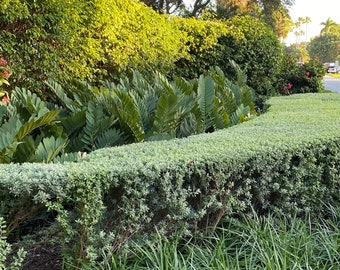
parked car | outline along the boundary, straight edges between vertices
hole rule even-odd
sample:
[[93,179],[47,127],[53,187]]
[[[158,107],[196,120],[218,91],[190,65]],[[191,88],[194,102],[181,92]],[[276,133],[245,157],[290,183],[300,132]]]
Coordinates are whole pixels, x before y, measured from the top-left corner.
[[327,73],[337,73],[337,69],[334,67],[329,67],[327,71]]
[[331,65],[330,63],[327,69],[327,73],[337,73],[337,68],[333,62]]

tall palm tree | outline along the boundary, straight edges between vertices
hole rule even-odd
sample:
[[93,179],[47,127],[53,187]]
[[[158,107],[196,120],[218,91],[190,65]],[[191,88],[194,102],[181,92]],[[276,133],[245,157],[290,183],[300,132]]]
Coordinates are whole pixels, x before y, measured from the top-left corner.
[[326,21],[321,23],[320,25],[321,25],[325,26],[321,29],[320,34],[320,35],[325,34],[331,34],[338,31],[339,25],[334,21],[330,18],[329,17]]
[[304,24],[306,25],[305,38],[306,43],[307,42],[308,28],[308,24],[311,23],[311,18],[307,16],[304,18]]

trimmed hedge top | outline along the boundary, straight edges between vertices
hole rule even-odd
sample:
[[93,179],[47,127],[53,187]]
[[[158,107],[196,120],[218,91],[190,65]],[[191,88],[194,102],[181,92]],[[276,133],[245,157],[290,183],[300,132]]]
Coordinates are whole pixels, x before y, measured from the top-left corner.
[[269,100],[270,108],[267,113],[257,118],[237,126],[224,130],[212,133],[193,136],[183,139],[178,139],[167,141],[147,142],[97,150],[88,155],[82,162],[88,166],[88,162],[104,160],[113,160],[110,165],[125,170],[138,167],[142,168],[146,165],[159,167],[171,163],[189,163],[201,160],[209,161],[210,157],[218,155],[222,158],[228,158],[240,161],[240,157],[249,159],[249,155],[257,155],[279,147],[295,147],[299,145],[329,138],[340,137],[340,95],[331,93],[325,94],[308,94],[283,97],[274,97]]
[[[255,119],[231,128],[213,133],[193,136],[184,139],[139,143],[97,150],[88,155],[78,163],[52,164],[0,164],[0,182],[2,186],[8,187],[10,191],[17,195],[24,191],[29,193],[35,189],[42,191],[53,185],[54,195],[61,196],[61,187],[66,184],[69,178],[79,174],[89,177],[93,175],[103,174],[112,179],[118,181],[119,175],[134,175],[134,172],[149,170],[158,171],[167,171],[172,167],[184,167],[188,164],[196,164],[201,163],[208,164],[224,160],[229,160],[228,164],[232,166],[255,156],[275,154],[275,149],[295,148],[302,145],[307,146],[321,141],[340,137],[340,95],[333,93],[325,93],[321,94],[305,94],[281,97],[274,97],[269,100],[270,107],[268,112]],[[41,191],[38,195],[40,201],[44,197]],[[14,186],[13,180],[17,182]]]
[[7,224],[12,224],[7,231],[15,231],[20,224],[33,217],[26,217],[25,213],[43,212],[47,209],[58,214],[56,219],[63,232],[59,241],[67,250],[70,242],[74,243],[69,252],[74,259],[91,260],[98,258],[97,247],[103,244],[101,237],[109,237],[110,245],[117,248],[133,236],[138,238],[138,234],[156,230],[166,236],[183,229],[189,233],[198,229],[206,229],[216,227],[223,216],[244,213],[253,208],[260,213],[265,213],[270,210],[280,211],[288,214],[296,210],[299,214],[310,213],[317,215],[324,213],[324,203],[338,203],[340,199],[340,95],[333,93],[325,94],[306,94],[271,98],[269,111],[257,118],[233,127],[213,133],[166,141],[147,142],[97,150],[91,153],[77,163],[53,164],[0,164],[0,216],[6,217]]

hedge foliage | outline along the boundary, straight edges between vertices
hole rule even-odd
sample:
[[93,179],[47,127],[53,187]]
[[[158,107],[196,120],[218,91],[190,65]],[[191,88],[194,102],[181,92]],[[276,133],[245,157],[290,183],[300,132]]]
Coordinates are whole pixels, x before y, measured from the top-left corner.
[[222,68],[225,73],[229,74],[233,74],[232,68],[228,64],[227,59],[231,59],[240,65],[243,70],[247,73],[249,86],[250,86],[255,90],[257,94],[269,95],[272,88],[271,84],[277,76],[283,54],[283,48],[273,31],[261,20],[248,16],[236,16],[226,21],[226,27],[229,29],[226,35],[222,36],[219,41],[219,43],[222,47],[218,65]]
[[231,78],[235,77],[235,72],[230,62],[234,61],[246,72],[249,86],[253,88],[257,94],[264,95],[270,95],[273,88],[272,83],[276,80],[283,54],[283,48],[273,31],[262,21],[250,16],[236,16],[232,18],[224,21],[205,21],[193,19],[179,19],[181,30],[188,34],[188,41],[187,41],[189,57],[182,58],[176,62],[176,68],[173,72],[173,76],[175,75],[185,77],[194,78],[206,70],[211,66],[218,66]]
[[16,86],[32,89],[43,97],[49,96],[43,83],[46,79],[53,79],[60,82],[66,82],[74,78],[92,80],[98,80],[102,78],[114,77],[129,67],[144,69],[151,67],[160,69],[171,66],[175,60],[186,55],[185,43],[186,34],[176,29],[169,17],[158,14],[136,0],[127,1],[121,0],[79,0],[69,1],[65,0],[57,1],[29,1],[6,0],[4,4],[0,4],[0,55],[6,59],[13,68],[13,75],[11,85],[13,90]]
[[287,54],[283,58],[280,68],[279,76],[277,78],[276,85],[277,93],[280,94],[287,95],[299,93],[304,93],[323,92],[324,90],[323,78],[326,72],[324,66],[319,60],[315,59],[310,59],[308,62],[301,65],[297,65],[296,58],[291,56]]
[[247,74],[250,85],[259,94],[267,93],[269,82],[276,76],[282,48],[273,31],[261,21],[249,16],[239,16],[225,21],[182,18],[171,16],[161,15],[136,0],[126,1],[120,0],[28,1],[7,0],[0,7],[0,56],[6,59],[13,70],[10,86],[5,89],[9,92],[17,87],[29,89],[45,100],[53,99],[44,82],[50,78],[66,86],[73,78],[95,82],[102,80],[118,81],[122,73],[128,73],[130,69],[138,70],[145,75],[156,69],[171,79],[177,76],[189,79],[195,78],[213,66],[220,66],[224,72],[233,78],[235,74],[229,60],[235,60]]
[[[251,212],[251,207],[261,214],[274,209],[288,214],[294,212],[302,214],[322,215],[326,204],[338,205],[340,201],[340,101],[340,95],[332,93],[326,94],[310,94],[276,97],[269,100],[270,107],[267,113],[251,121],[217,132],[168,141],[148,142],[97,150],[88,155],[77,163],[55,164],[24,164],[0,165],[1,207],[1,215],[7,219],[8,224],[26,222],[33,217],[35,208],[45,209],[44,206],[58,214],[56,219],[63,230],[62,241],[65,253],[79,259],[96,260],[99,248],[105,246],[114,251],[130,239],[152,231],[156,228],[161,234],[168,235],[180,229],[187,233],[217,225],[223,216]],[[29,217],[22,213],[33,213]]]

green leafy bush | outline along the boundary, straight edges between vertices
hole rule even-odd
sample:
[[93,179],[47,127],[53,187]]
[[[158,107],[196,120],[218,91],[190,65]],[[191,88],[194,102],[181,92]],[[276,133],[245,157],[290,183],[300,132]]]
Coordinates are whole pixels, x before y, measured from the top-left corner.
[[331,31],[331,33],[324,33],[320,35],[313,38],[309,44],[308,43],[307,49],[311,57],[317,57],[322,63],[329,62],[334,62],[337,58],[337,61],[340,54],[340,34],[335,31]]
[[248,79],[248,85],[255,90],[256,94],[261,95],[270,95],[273,89],[271,82],[275,80],[278,70],[282,55],[283,48],[272,30],[261,21],[251,16],[237,16],[224,21],[206,21],[194,19],[189,20],[185,19],[176,20],[181,24],[181,30],[187,33],[188,39],[187,44],[189,47],[189,57],[182,58],[176,62],[176,69],[172,72],[172,76],[180,76],[192,78],[205,71],[211,66],[219,66],[230,79],[236,76],[234,68],[230,63],[234,61],[246,72]]
[[235,61],[246,72],[248,79],[248,85],[253,88],[258,95],[270,95],[273,87],[271,84],[275,79],[281,61],[283,49],[279,41],[276,36],[270,28],[260,20],[250,16],[237,16],[225,21],[227,33],[219,38],[219,43],[222,47],[217,64],[226,74],[234,75],[234,71],[230,65],[229,60]]
[[147,232],[153,233],[156,228],[161,235],[168,236],[181,229],[184,234],[217,226],[222,217],[249,213],[252,209],[261,214],[274,210],[285,213],[288,218],[290,213],[301,215],[322,216],[324,212],[325,202],[331,205],[339,205],[340,197],[340,146],[339,135],[340,121],[337,116],[339,112],[340,96],[333,93],[326,94],[310,94],[276,97],[269,100],[270,108],[267,113],[251,121],[216,132],[167,141],[158,141],[139,143],[97,150],[91,153],[77,163],[53,164],[24,164],[0,165],[0,181],[2,201],[1,215],[11,219],[11,207],[44,205],[57,214],[57,219],[64,233],[58,241],[62,243],[65,257],[70,263],[78,259],[92,261],[99,260],[100,247],[105,246],[114,251],[131,240],[147,236]]
[[325,70],[322,64],[317,59],[312,59],[308,62],[298,66],[295,58],[289,55],[285,55],[284,59],[282,62],[279,72],[277,84],[277,93],[279,94],[288,95],[296,93],[303,93],[322,92],[324,89],[323,83],[322,81],[325,74]]
[[176,65],[169,75],[171,77],[183,77],[189,79],[197,78],[201,74],[207,71],[210,67],[218,65],[219,61],[221,45],[219,43],[219,38],[226,34],[227,28],[223,22],[216,20],[203,20],[195,18],[174,18],[174,23],[180,30],[186,34],[187,38],[186,43],[188,55],[182,57],[176,61]]
[[74,1],[25,1],[9,0],[0,6],[0,55],[8,59],[13,71],[11,90],[17,87],[29,89],[35,92],[43,99],[48,99],[50,94],[43,83],[48,79],[54,79],[64,85],[74,78],[92,81],[97,81],[104,78],[115,79],[124,71],[130,67],[142,69],[157,69],[163,71],[172,66],[175,61],[186,54],[186,34],[175,28],[171,18],[158,14],[136,0],[128,1],[97,0],[93,1],[80,0]]

